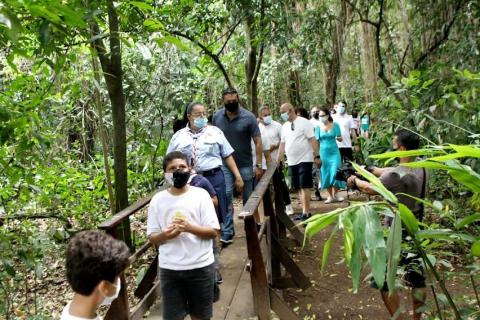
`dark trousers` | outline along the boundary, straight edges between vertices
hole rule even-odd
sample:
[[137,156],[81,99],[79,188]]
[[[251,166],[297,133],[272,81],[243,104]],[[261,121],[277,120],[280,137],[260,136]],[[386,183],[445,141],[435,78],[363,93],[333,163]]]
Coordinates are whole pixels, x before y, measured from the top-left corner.
[[227,201],[225,181],[223,171],[219,169],[219,170],[210,175],[203,175],[212,185],[217,195],[218,201],[217,216],[220,223],[224,222],[227,214]]
[[353,161],[353,152],[352,148],[339,148],[342,163]]
[[281,188],[282,195],[285,206],[289,205],[291,204],[291,200],[289,194],[289,189],[284,176],[283,171],[283,167],[281,164],[277,170],[276,169],[275,175],[279,175],[281,182],[280,186]]

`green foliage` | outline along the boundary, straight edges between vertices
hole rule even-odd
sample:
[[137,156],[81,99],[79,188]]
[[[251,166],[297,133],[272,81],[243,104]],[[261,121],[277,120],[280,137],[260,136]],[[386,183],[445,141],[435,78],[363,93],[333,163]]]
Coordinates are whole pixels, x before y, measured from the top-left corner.
[[[449,265],[443,259],[435,260],[434,253],[441,254],[438,250],[438,241],[445,241],[449,243],[468,243],[470,257],[478,257],[480,253],[480,240],[478,229],[476,233],[459,232],[460,230],[480,219],[478,212],[467,216],[455,223],[457,230],[445,229],[435,224],[426,225],[419,222],[415,216],[408,207],[398,201],[396,197],[382,185],[379,179],[358,165],[353,164],[356,170],[372,184],[372,188],[388,202],[377,202],[355,203],[346,208],[338,209],[326,214],[312,217],[306,221],[306,238],[310,238],[320,231],[335,223],[332,234],[325,244],[322,256],[322,271],[325,267],[330,250],[332,237],[339,230],[344,230],[345,258],[348,264],[352,280],[353,291],[357,293],[360,281],[360,275],[364,261],[364,252],[367,263],[378,286],[382,287],[385,280],[390,290],[396,290],[395,279],[399,271],[398,264],[400,256],[401,247],[408,252],[415,252],[424,258],[424,262],[435,275],[436,280],[440,282],[440,278],[435,269],[436,262]],[[478,176],[469,166],[460,164],[456,159],[480,156],[478,146],[468,146],[450,145],[445,147],[429,147],[419,150],[411,151],[389,152],[371,157],[378,159],[389,159],[396,157],[427,156],[426,160],[401,164],[413,168],[421,167],[447,170],[449,174],[471,191],[479,193],[476,188]],[[385,242],[380,219],[388,210],[393,217],[389,230],[386,244]],[[458,309],[445,287],[442,285],[444,303],[452,307],[458,319]],[[441,213],[445,207],[438,201],[430,202],[426,200],[414,198]],[[402,239],[402,224],[405,230],[405,234],[412,238],[414,246]],[[468,314],[472,314],[473,310],[461,309]]]

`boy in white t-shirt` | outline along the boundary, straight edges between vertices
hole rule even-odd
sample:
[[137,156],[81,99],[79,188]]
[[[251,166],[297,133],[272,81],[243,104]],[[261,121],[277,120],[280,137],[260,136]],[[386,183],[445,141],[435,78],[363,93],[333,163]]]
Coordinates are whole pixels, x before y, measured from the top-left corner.
[[121,287],[120,274],[127,266],[130,254],[128,248],[124,242],[117,240],[110,236],[98,230],[91,230],[81,232],[74,236],[70,241],[67,248],[66,257],[66,270],[68,282],[75,293],[73,299],[65,307],[62,313],[61,320],[99,320],[95,310],[101,305],[109,305],[118,297]]
[[163,302],[163,316],[164,320],[177,319],[183,319],[189,314],[192,320],[212,318],[212,310],[214,286],[214,256],[212,248],[212,242],[220,228],[216,213],[209,194],[203,189],[187,185],[190,173],[186,158],[181,152],[175,151],[170,153],[165,157],[163,166],[165,178],[171,187],[156,194],[152,199],[148,210],[147,229],[147,234],[151,242],[159,246],[159,257],[160,277]]

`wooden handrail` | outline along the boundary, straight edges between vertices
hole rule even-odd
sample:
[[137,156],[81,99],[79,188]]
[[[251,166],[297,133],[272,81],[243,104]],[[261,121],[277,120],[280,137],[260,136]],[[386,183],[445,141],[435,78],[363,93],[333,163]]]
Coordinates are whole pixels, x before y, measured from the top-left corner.
[[165,190],[168,186],[162,185],[161,187],[145,197],[136,201],[136,202],[112,216],[111,218],[105,221],[99,225],[99,229],[105,230],[109,230],[115,228],[125,220],[148,204],[149,204],[154,195],[159,192]]
[[263,197],[269,186],[271,180],[276,171],[278,166],[276,162],[272,162],[272,163],[265,172],[256,186],[253,192],[250,196],[245,204],[243,209],[239,216],[241,218],[245,218],[253,215],[257,209]]

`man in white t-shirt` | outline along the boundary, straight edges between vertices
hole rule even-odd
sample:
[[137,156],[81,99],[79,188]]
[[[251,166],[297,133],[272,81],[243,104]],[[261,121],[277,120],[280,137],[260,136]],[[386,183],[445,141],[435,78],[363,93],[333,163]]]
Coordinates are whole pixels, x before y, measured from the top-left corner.
[[297,116],[293,107],[290,103],[284,103],[280,108],[281,117],[285,122],[282,127],[281,136],[281,141],[277,161],[279,162],[283,160],[284,155],[286,153],[289,170],[292,180],[293,187],[300,190],[300,197],[302,204],[302,214],[299,218],[304,220],[310,217],[310,196],[313,183],[312,170],[314,159],[316,163],[320,164],[319,149],[318,144],[314,137],[313,125],[307,119]]
[[190,175],[186,157],[180,151],[175,151],[166,155],[163,167],[165,172],[164,177],[171,187],[158,193],[152,199],[148,210],[147,229],[147,235],[153,244],[158,245],[161,288],[163,300],[163,319],[184,319],[189,313],[192,319],[208,319],[212,317],[212,310],[214,287],[214,256],[212,248],[212,242],[218,234],[220,228],[214,206],[209,194],[203,189],[187,185]]
[[[278,153],[281,141],[281,135],[282,125],[278,122],[272,119],[271,111],[268,107],[264,106],[259,109],[259,126],[262,138],[268,141],[271,159],[278,160]],[[281,166],[279,166],[279,169],[276,174],[279,174],[282,182],[282,193],[286,211],[287,215],[292,215],[294,213],[293,209],[291,205],[291,200],[289,194],[289,190],[284,177]]]
[[337,140],[337,144],[339,148],[342,160],[342,163],[349,161],[353,161],[352,138],[355,145],[355,151],[360,152],[354,123],[352,116],[347,113],[347,105],[345,101],[342,101],[337,104],[335,108],[337,112],[333,115],[332,115],[334,122],[338,123],[340,127],[341,131],[342,140],[340,141]]

